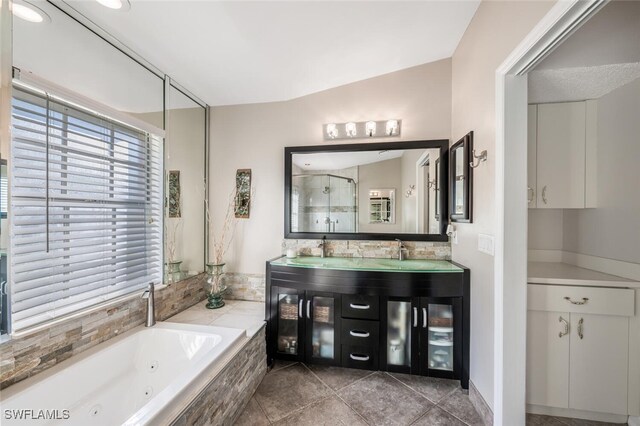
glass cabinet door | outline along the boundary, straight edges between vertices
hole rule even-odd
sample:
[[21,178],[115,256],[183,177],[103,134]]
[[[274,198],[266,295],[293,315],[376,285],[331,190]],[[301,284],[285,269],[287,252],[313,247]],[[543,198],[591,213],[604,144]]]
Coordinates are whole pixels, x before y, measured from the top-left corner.
[[429,304],[422,309],[427,310],[426,316],[428,319],[428,365],[429,369],[453,371],[454,363],[453,353],[454,341],[453,306],[445,304]]
[[386,323],[386,344],[383,355],[382,353],[383,361],[386,357],[386,369],[390,371],[405,372],[411,372],[412,364],[414,361],[414,347],[417,343],[414,334],[415,325],[414,323],[417,316],[417,307],[413,304],[411,299],[397,300],[388,299],[386,302],[386,318],[383,319]]
[[299,315],[302,299],[295,291],[284,289],[277,292],[277,335],[276,350],[278,354],[283,354],[297,356],[300,350],[299,345],[299,338],[300,334],[299,325]]
[[340,362],[339,351],[339,329],[337,324],[339,316],[337,310],[340,302],[338,296],[331,294],[327,294],[307,292],[307,342],[308,346],[307,353],[307,358],[316,363],[324,363],[331,364]]
[[448,378],[457,378],[461,365],[462,343],[461,300],[457,298],[422,298],[420,304],[421,318],[420,348],[421,357],[420,374],[437,377]]

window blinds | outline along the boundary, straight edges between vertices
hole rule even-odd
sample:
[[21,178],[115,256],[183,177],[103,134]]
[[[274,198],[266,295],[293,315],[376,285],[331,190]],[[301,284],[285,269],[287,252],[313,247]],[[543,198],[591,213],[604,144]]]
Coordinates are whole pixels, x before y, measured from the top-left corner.
[[162,282],[162,145],[159,138],[56,98],[16,86],[13,92],[12,118],[11,205],[11,271],[13,280],[11,294],[12,327],[14,332],[72,313],[141,289],[149,282]]

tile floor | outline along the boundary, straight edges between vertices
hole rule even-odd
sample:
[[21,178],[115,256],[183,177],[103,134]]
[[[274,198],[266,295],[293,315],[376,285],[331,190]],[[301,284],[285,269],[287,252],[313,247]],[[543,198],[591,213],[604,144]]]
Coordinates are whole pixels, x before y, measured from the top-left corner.
[[457,381],[430,378],[400,374],[291,363],[276,362],[275,366],[266,376],[235,425],[255,426],[275,424],[282,425],[443,425],[449,426],[482,425],[481,419]]

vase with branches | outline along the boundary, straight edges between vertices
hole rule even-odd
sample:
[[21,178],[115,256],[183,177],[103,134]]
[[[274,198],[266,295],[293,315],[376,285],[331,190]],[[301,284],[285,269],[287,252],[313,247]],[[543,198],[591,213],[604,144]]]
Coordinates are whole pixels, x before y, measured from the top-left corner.
[[166,267],[166,279],[167,283],[173,283],[181,280],[182,276],[181,265],[182,261],[177,259],[177,240],[181,223],[181,219],[172,219],[173,224],[169,225],[169,219],[166,219],[164,224],[165,226],[165,233]]

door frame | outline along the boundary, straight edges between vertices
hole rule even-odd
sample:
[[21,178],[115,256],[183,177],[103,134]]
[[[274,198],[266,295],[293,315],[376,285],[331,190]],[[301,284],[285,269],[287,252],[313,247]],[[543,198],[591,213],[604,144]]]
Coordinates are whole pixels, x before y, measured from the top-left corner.
[[526,327],[527,295],[527,237],[528,215],[527,190],[527,73],[600,9],[607,4],[608,0],[559,0],[497,69],[495,75],[496,140],[495,151],[495,210],[496,228],[494,270],[495,277],[494,316],[494,425],[512,425],[525,424]]

